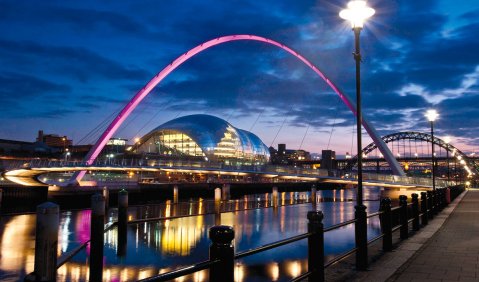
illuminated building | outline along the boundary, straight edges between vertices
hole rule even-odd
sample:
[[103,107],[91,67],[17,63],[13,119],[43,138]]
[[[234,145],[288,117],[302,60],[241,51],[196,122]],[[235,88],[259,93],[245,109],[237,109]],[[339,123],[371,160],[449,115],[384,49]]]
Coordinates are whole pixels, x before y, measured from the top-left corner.
[[161,125],[139,139],[132,150],[137,153],[149,154],[163,156],[174,156],[187,159],[195,159],[208,161],[223,162],[226,164],[263,164],[269,162],[269,152],[267,147],[257,136],[250,132],[236,128],[226,121],[215,116],[198,114],[194,115],[185,116],[172,120]]

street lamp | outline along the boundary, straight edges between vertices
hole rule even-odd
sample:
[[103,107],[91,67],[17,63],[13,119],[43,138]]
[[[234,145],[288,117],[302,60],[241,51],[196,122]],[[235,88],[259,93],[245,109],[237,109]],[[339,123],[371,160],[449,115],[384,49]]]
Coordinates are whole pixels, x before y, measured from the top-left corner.
[[433,124],[434,122],[438,117],[439,116],[436,110],[431,109],[426,112],[425,116],[428,120],[430,122],[431,134],[431,150],[432,168],[432,183],[434,194],[435,192],[435,164],[434,145],[434,131]]
[[358,163],[357,161],[358,173],[357,200],[355,211],[355,215],[356,221],[355,225],[356,255],[356,267],[360,270],[366,270],[368,265],[367,242],[367,221],[366,208],[363,204],[362,169],[362,138],[361,134],[362,126],[361,100],[360,67],[361,60],[359,36],[365,21],[375,13],[375,10],[366,5],[366,1],[355,0],[349,2],[347,5],[347,9],[342,10],[339,14],[340,17],[350,22],[355,36],[355,51],[353,54],[356,65],[356,108],[357,130],[357,149]]
[[447,180],[449,183],[450,179],[450,172],[449,155],[449,144],[451,140],[452,139],[448,136],[447,135],[444,139],[444,141],[446,144],[446,153],[447,169]]
[[431,129],[431,150],[432,170],[431,168],[432,180],[433,194],[432,205],[431,209],[434,215],[438,213],[437,206],[437,197],[435,183],[435,163],[434,142],[434,129],[433,125],[438,116],[438,114],[436,110],[431,109],[426,112],[425,117],[429,120]]
[[68,150],[65,154],[65,161],[68,161],[68,159],[71,154]]

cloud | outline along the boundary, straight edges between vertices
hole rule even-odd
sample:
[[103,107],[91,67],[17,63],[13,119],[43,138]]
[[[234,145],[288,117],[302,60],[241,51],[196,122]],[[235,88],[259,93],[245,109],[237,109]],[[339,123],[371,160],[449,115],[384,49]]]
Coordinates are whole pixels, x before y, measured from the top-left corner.
[[[31,114],[54,119],[54,111],[62,112],[65,123],[78,122],[80,113],[87,113],[90,123],[118,110],[161,69],[189,49],[210,39],[227,34],[256,34],[279,41],[296,50],[317,65],[335,84],[352,97],[355,92],[353,50],[353,37],[349,26],[337,17],[344,4],[341,0],[312,1],[255,1],[251,0],[205,1],[123,1],[114,4],[87,0],[79,2],[50,1],[32,5],[28,2],[4,0],[0,4],[0,26],[2,33],[0,44],[0,81],[5,83],[0,95],[11,116],[20,116],[25,109],[33,109]],[[471,137],[477,123],[470,118],[478,113],[470,104],[477,103],[479,71],[478,9],[465,7],[462,16],[442,13],[441,2],[435,0],[371,1],[377,12],[361,33],[362,63],[361,72],[364,115],[384,134],[398,130],[424,128],[422,111],[432,105],[440,110],[442,119],[438,122],[439,132],[451,132]],[[298,60],[278,48],[257,42],[234,42],[212,48],[190,60],[176,70],[156,88],[135,113],[140,115],[131,126],[161,111],[173,115],[179,112],[205,112],[230,116],[234,119],[252,119],[264,112],[256,126],[259,131],[279,125],[286,116],[288,125],[300,128],[312,126],[310,132],[329,132],[332,126],[347,132],[355,122],[352,114],[324,82]],[[14,93],[22,93],[23,106],[15,97]]]
[[423,97],[426,101],[434,105],[439,103],[444,100],[453,98],[457,98],[471,93],[472,92],[478,93],[476,89],[471,91],[471,87],[478,85],[479,75],[479,64],[474,72],[464,75],[462,80],[460,84],[457,88],[450,88],[444,89],[440,92],[436,94],[431,93],[426,87],[412,83],[404,86],[397,92],[401,96],[415,95]]

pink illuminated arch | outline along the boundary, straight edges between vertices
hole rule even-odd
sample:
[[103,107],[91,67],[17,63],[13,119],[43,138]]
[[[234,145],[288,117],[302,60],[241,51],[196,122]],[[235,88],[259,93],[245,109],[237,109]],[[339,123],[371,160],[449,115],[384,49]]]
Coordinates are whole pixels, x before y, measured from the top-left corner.
[[[88,164],[92,164],[96,158],[100,153],[108,141],[113,135],[124,121],[137,106],[152,90],[158,84],[169,74],[187,60],[199,53],[211,47],[228,42],[242,40],[258,41],[270,44],[278,47],[286,51],[296,57],[310,68],[325,81],[348,107],[355,115],[356,108],[349,97],[348,97],[315,66],[300,54],[288,47],[280,43],[270,39],[253,35],[231,35],[221,37],[208,41],[197,46],[180,56],[162,70],[141,89],[128,103],[111,123],[86,156],[85,160]],[[363,125],[373,140],[378,146],[380,150],[390,165],[394,174],[399,175],[403,175],[404,173],[387,146],[374,129],[363,116]],[[74,176],[76,181],[80,181],[86,172],[82,172]]]

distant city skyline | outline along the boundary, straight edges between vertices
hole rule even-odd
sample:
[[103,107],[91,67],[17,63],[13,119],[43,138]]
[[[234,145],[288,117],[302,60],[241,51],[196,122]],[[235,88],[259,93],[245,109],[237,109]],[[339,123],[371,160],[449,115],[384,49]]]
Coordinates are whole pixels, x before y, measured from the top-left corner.
[[[183,53],[203,42],[220,36],[236,34],[253,34],[281,42],[303,55],[320,69],[351,98],[355,97],[354,82],[353,35],[348,24],[338,17],[338,13],[348,1],[187,1],[125,1],[109,4],[92,1],[73,2],[55,1],[44,2],[10,1],[0,2],[0,26],[3,32],[0,41],[1,122],[0,139],[34,141],[39,129],[48,134],[66,135],[76,143],[94,143],[108,122],[153,76]],[[270,147],[284,142],[288,148],[301,149],[316,153],[329,148],[342,155],[348,152],[355,154],[354,116],[324,82],[294,57],[279,49],[257,42],[234,42],[212,48],[191,59],[175,71],[138,107],[114,136],[134,140],[161,124],[178,116],[205,113],[223,118],[235,126],[255,133]],[[475,151],[479,144],[476,134],[479,124],[477,106],[479,102],[479,39],[476,35],[479,28],[479,8],[464,0],[379,1],[369,0],[368,4],[376,9],[376,14],[365,26],[361,39],[363,57],[362,74],[364,115],[382,135],[400,131],[429,131],[424,112],[430,108],[436,109],[440,116],[435,125],[437,137],[450,136],[452,144],[464,151]],[[364,147],[372,140],[364,134]]]

